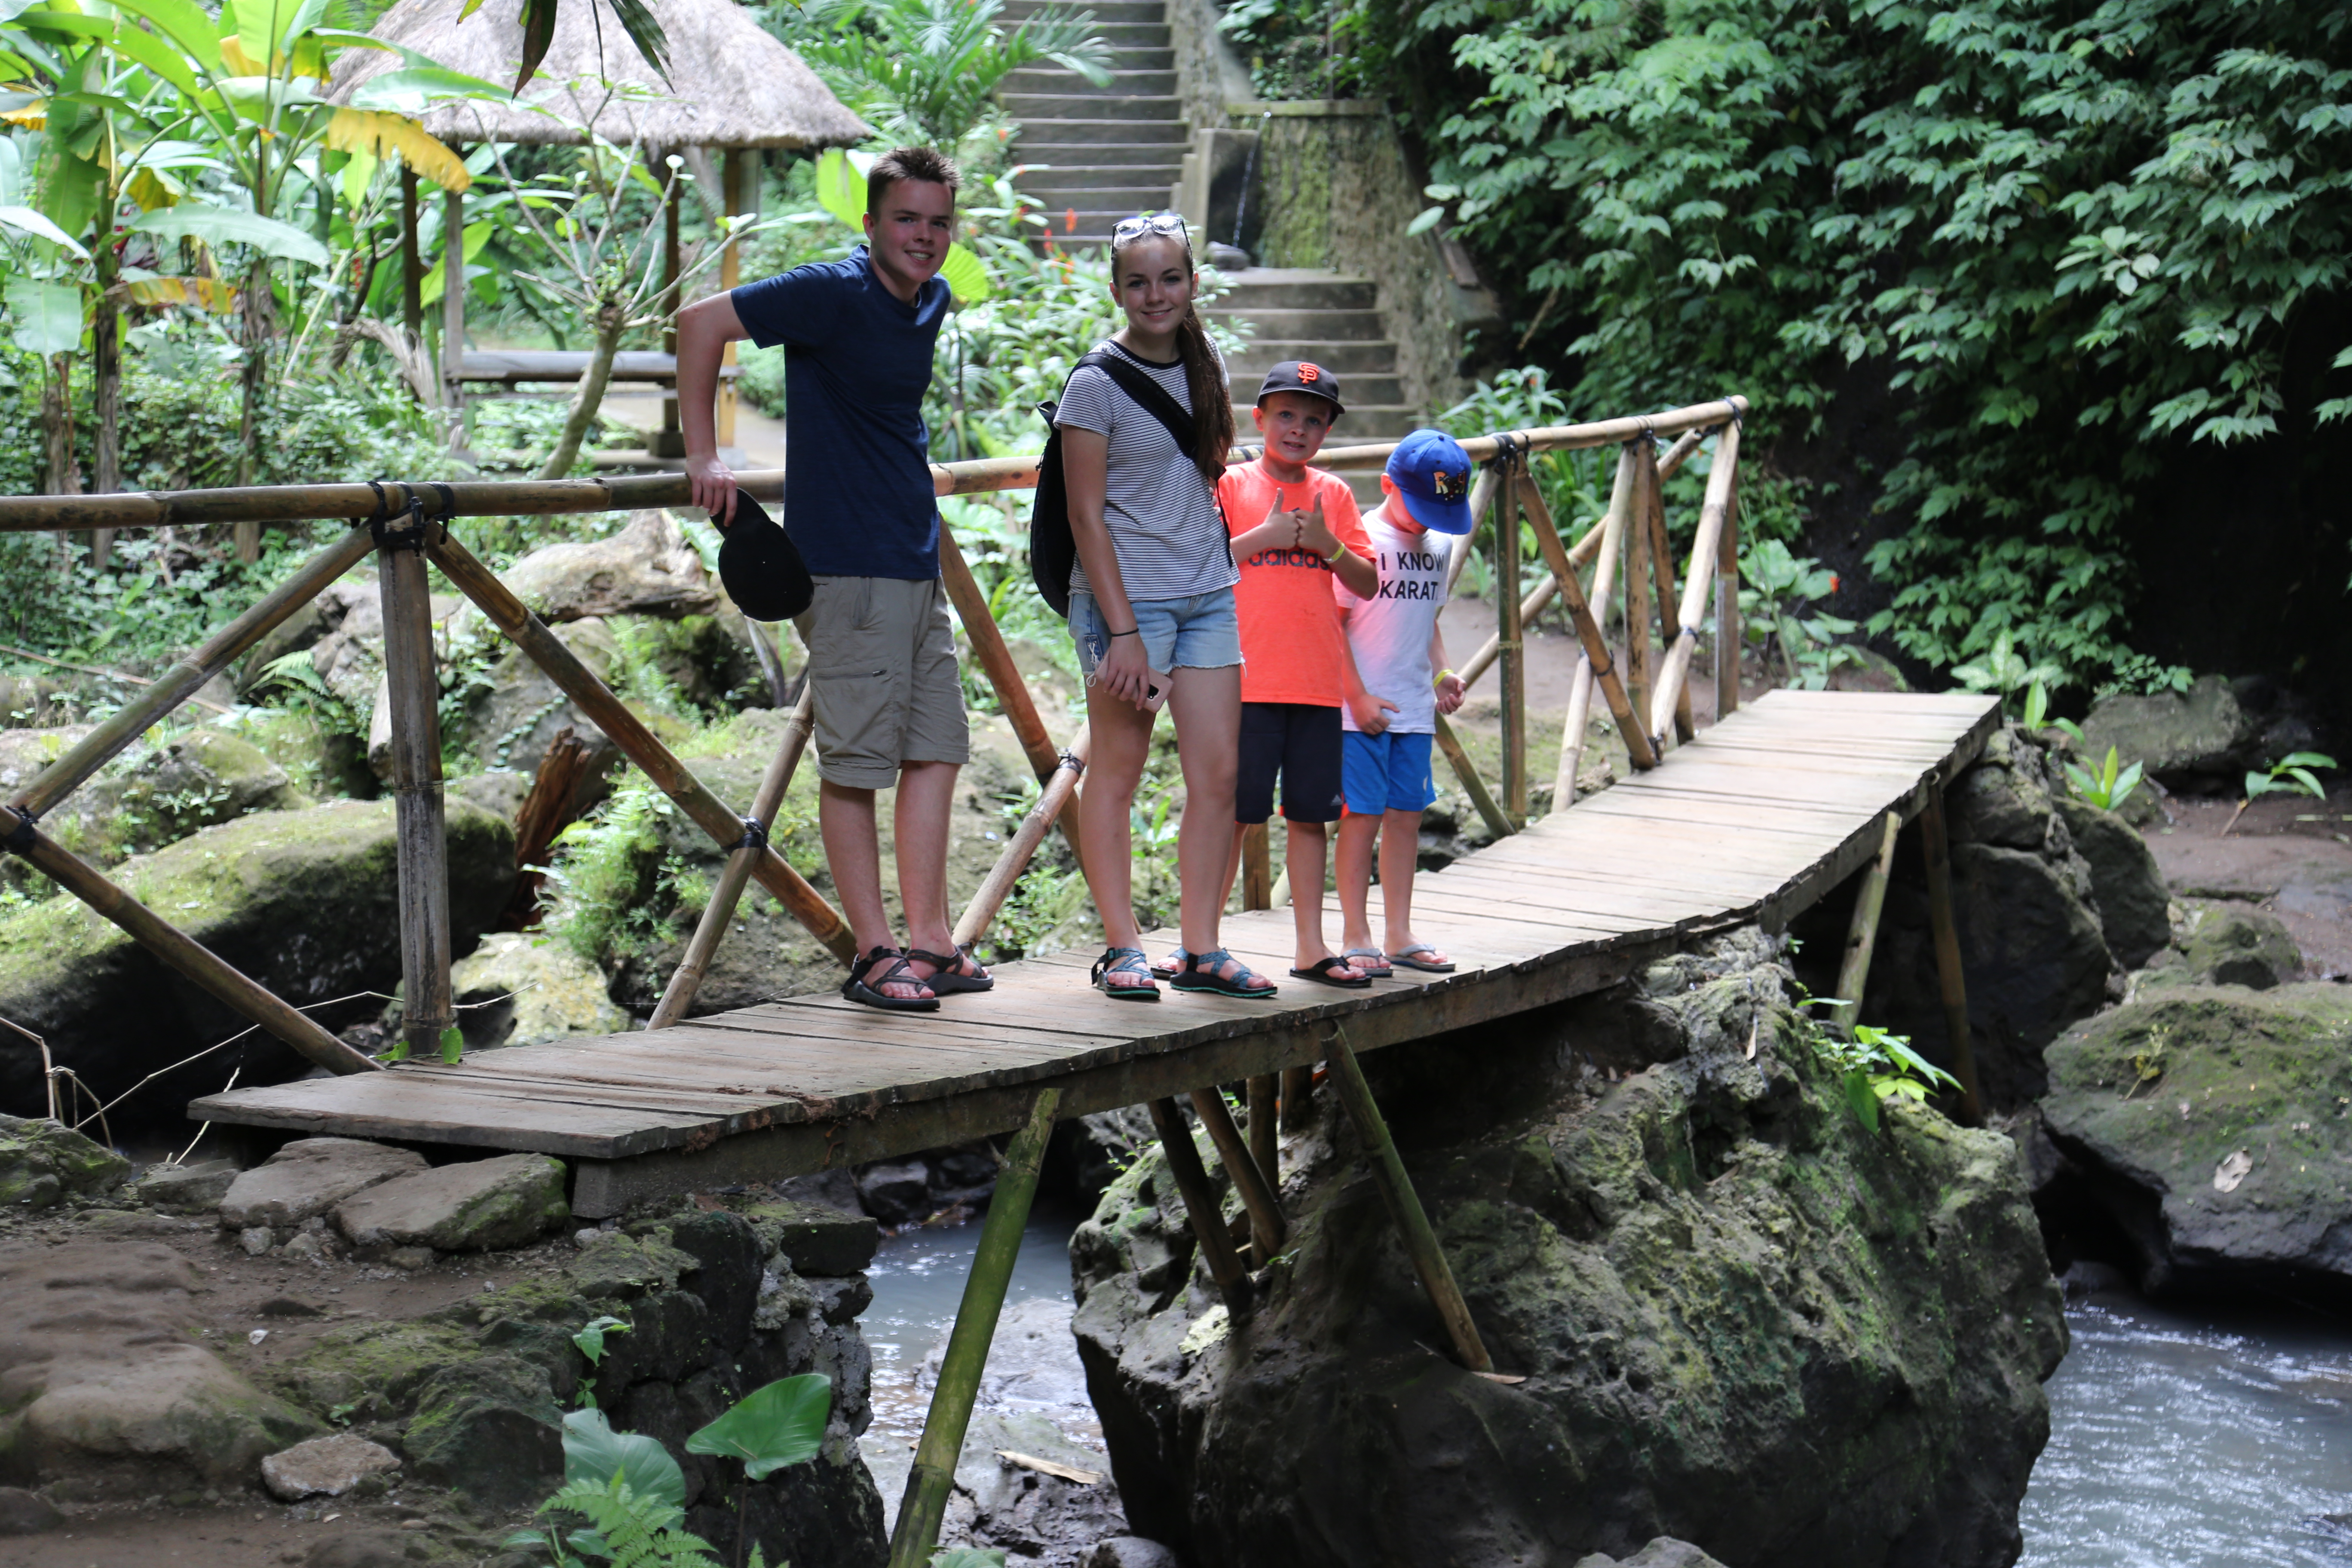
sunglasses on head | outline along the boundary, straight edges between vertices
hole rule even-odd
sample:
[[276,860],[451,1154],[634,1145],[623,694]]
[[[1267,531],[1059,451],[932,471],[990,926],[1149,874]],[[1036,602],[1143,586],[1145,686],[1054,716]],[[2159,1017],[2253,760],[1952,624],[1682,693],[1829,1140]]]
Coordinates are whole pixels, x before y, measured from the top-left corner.
[[1189,234],[1181,216],[1173,213],[1128,217],[1118,221],[1112,228],[1112,244],[1115,248],[1153,235],[1171,235],[1182,239],[1189,251]]

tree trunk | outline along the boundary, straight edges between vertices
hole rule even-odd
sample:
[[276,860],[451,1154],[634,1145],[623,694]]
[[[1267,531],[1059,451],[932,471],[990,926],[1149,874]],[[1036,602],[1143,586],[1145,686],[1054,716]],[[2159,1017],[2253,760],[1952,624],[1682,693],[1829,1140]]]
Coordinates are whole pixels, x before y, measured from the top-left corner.
[[41,422],[44,439],[46,494],[71,495],[82,493],[75,456],[75,433],[70,385],[73,354],[67,353],[49,356],[42,388]]
[[[92,253],[96,283],[96,308],[92,326],[92,356],[94,422],[94,490],[99,493],[111,493],[121,489],[121,366],[119,305],[111,296],[118,272],[113,247],[102,238]],[[103,529],[91,531],[90,554],[92,566],[102,573],[109,566],[114,530]]]
[[595,337],[591,360],[580,382],[565,424],[555,447],[537,477],[549,479],[565,477],[575,461],[589,427],[596,416],[609,381],[626,313],[621,301],[608,299],[594,313]]

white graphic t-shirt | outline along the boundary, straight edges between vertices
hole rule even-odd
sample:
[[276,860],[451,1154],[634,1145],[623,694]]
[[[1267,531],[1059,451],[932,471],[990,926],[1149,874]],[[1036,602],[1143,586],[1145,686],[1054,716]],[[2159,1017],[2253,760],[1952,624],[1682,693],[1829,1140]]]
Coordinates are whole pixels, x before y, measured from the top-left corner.
[[[1445,597],[1453,536],[1416,530],[1409,532],[1390,522],[1386,506],[1361,520],[1379,576],[1378,595],[1369,599],[1358,596],[1334,574],[1335,597],[1346,616],[1349,642],[1366,690],[1398,705],[1389,717],[1390,733],[1434,733],[1436,714],[1433,668],[1428,658],[1428,644]],[[1345,730],[1359,730],[1351,710],[1343,706],[1340,717]]]

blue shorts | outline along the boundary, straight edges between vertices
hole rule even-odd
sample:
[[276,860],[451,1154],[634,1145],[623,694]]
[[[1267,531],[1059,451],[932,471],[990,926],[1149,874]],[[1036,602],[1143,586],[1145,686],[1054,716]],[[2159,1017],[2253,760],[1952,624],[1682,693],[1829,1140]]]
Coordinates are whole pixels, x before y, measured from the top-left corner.
[[1349,730],[1343,736],[1342,787],[1348,813],[1361,816],[1378,815],[1385,811],[1420,812],[1433,803],[1436,796],[1432,774],[1433,734],[1385,732],[1377,736]]
[[[1234,589],[1229,586],[1213,592],[1178,599],[1131,602],[1130,606],[1151,669],[1166,674],[1183,668],[1216,668],[1239,667],[1243,662]],[[1108,652],[1110,632],[1097,601],[1087,591],[1073,589],[1070,595],[1068,623],[1084,675],[1090,683],[1100,660]]]

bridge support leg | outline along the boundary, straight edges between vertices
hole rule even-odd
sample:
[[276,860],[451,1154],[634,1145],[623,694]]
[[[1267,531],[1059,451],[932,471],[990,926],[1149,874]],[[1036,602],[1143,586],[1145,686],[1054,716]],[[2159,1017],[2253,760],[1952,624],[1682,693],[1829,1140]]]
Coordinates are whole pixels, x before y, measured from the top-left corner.
[[[1313,1070],[1310,1066],[1285,1069],[1280,1079],[1280,1124],[1284,1129],[1296,1130],[1305,1127],[1314,1117],[1311,1095]],[[1256,1114],[1253,1105],[1253,1118]]]
[[1222,1210],[1181,1112],[1172,1098],[1149,1101],[1150,1115],[1197,1242],[1232,1314],[1246,1313],[1251,1304],[1250,1282],[1223,1222]]
[[1250,1222],[1255,1265],[1262,1268],[1278,1252],[1286,1235],[1286,1225],[1280,1212],[1274,1187],[1234,1122],[1219,1089],[1213,1088],[1192,1091],[1192,1101],[1243,1198]]
[[1463,1366],[1475,1373],[1491,1373],[1493,1364],[1365,1079],[1343,1027],[1335,1026],[1328,1051],[1331,1079],[1369,1151],[1373,1177],[1401,1233],[1420,1279],[1444,1321]]
[[1920,818],[1928,888],[1930,920],[1942,1003],[1955,1073],[1962,1087],[1960,1119],[1969,1125],[1981,1125],[1982,1106],[1973,1051],[1965,982],[1951,890],[1950,861],[1941,782],[1931,785]]
[[1869,972],[1900,827],[1900,814],[1889,811],[1883,821],[1882,841],[1876,857],[1865,871],[1852,915],[1836,984],[1833,1022],[1849,1034],[1858,1017]]
[[1280,1080],[1276,1075],[1269,1074],[1248,1078],[1245,1088],[1247,1121],[1246,1128],[1249,1150],[1268,1188],[1278,1194],[1280,1185],[1277,1111]]
[[1027,1122],[1011,1143],[983,1223],[982,1232],[948,1344],[894,1531],[888,1568],[923,1568],[932,1556],[992,1338],[1000,1317],[1060,1098],[1060,1089],[1041,1090]]

